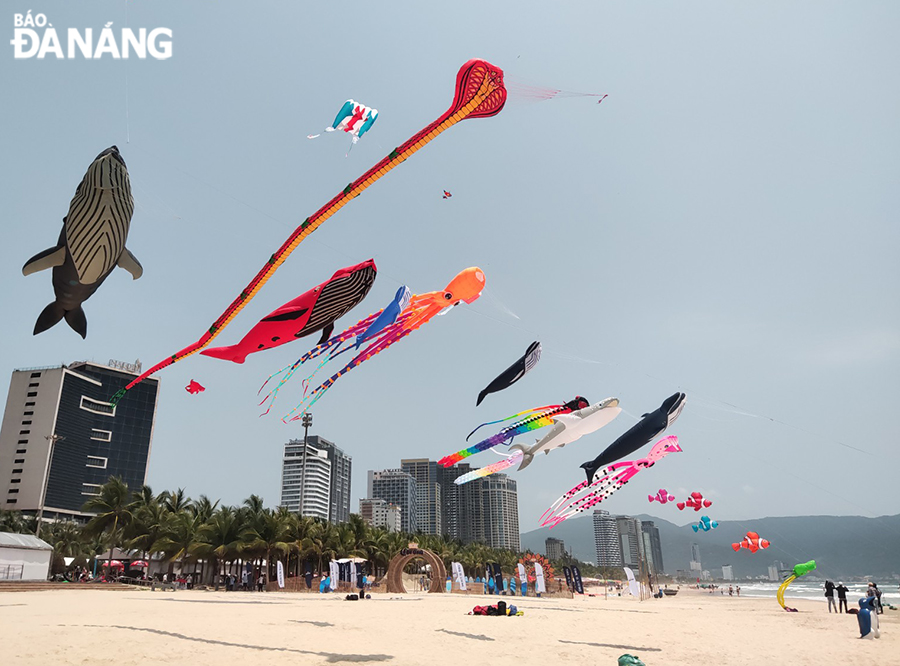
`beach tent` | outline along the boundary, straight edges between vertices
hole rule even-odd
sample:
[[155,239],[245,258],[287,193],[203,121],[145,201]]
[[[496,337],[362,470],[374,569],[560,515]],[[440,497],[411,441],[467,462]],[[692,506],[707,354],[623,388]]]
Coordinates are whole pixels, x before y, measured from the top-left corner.
[[39,538],[32,535],[0,532],[0,580],[44,581],[48,579],[51,558],[53,549],[49,544]]

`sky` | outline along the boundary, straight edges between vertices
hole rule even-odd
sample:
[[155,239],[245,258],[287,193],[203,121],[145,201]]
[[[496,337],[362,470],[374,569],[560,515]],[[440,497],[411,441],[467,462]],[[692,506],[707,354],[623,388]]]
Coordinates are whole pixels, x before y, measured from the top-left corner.
[[[484,58],[504,70],[511,98],[499,116],[461,121],[352,201],[305,241],[215,343],[235,344],[261,317],[345,267],[374,257],[379,276],[364,302],[338,322],[338,330],[383,307],[402,283],[416,293],[438,290],[468,265],[483,268],[487,285],[480,300],[455,308],[342,378],[314,408],[312,433],[332,440],[353,457],[352,511],[365,494],[366,470],[398,467],[401,457],[439,458],[460,448],[475,425],[581,395],[594,402],[616,395],[624,411],[611,425],[517,472],[521,531],[535,529],[546,506],[584,477],[579,467],[676,390],[687,393],[687,406],[671,430],[683,446],[603,504],[613,513],[646,513],[648,496],[663,487],[681,496],[697,489],[714,501],[717,519],[816,514],[873,516],[900,513],[900,497],[892,488],[900,458],[895,423],[900,387],[900,301],[897,297],[900,190],[900,90],[892,83],[899,56],[900,4],[889,2],[607,2],[385,3],[352,12],[324,2],[45,2],[5,3],[5,45],[13,36],[13,13],[44,13],[55,28],[170,28],[173,34],[171,59],[14,59],[12,45],[3,48],[0,150],[0,269],[3,334],[0,375],[21,367],[140,359],[146,368],[199,338],[301,221],[449,106],[458,67],[471,58]],[[277,506],[283,443],[304,431],[279,419],[301,398],[299,379],[285,387],[273,412],[262,418],[256,391],[269,375],[297,359],[316,342],[313,336],[248,358],[243,366],[196,355],[163,371],[148,478],[155,492],[179,488],[234,504],[255,493]],[[49,271],[23,278],[20,267],[34,254],[54,245],[72,194],[94,156],[115,143],[127,163],[137,206],[126,245],[145,266],[140,281],[117,269],[85,305],[90,333],[84,341],[63,323],[33,338],[34,320],[53,297]],[[350,152],[344,134],[305,139],[326,127],[347,97],[379,109],[377,124]],[[540,364],[516,385],[475,407],[476,394],[535,340],[544,346]],[[607,95],[531,102],[514,92],[523,85]],[[193,378],[208,389],[195,397],[182,389]],[[485,452],[471,462],[482,466],[498,459]]]

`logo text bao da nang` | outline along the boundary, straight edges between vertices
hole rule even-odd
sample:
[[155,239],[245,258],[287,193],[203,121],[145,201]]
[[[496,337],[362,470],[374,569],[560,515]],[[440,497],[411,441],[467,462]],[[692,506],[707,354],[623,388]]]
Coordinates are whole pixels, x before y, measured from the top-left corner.
[[115,59],[134,57],[141,59],[149,57],[160,60],[172,57],[172,30],[167,28],[140,29],[123,28],[117,32],[112,29],[113,22],[106,23],[104,27],[95,32],[92,28],[79,29],[73,28],[61,29],[59,34],[43,13],[32,16],[30,9],[26,14],[14,14],[14,38],[9,42],[14,48],[14,58],[19,59],[37,58],[42,59],[52,56],[58,59],[99,59],[105,56]]

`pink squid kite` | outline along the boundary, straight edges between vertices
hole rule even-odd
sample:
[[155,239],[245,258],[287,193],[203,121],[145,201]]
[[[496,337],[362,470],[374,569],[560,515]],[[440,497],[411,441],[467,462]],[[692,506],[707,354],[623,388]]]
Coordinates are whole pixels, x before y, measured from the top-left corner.
[[585,480],[560,497],[540,518],[540,527],[554,527],[565,520],[589,509],[608,498],[640,471],[652,466],[668,454],[682,451],[676,436],[667,436],[654,444],[646,458],[630,461],[620,461],[600,469],[594,474],[590,482]]

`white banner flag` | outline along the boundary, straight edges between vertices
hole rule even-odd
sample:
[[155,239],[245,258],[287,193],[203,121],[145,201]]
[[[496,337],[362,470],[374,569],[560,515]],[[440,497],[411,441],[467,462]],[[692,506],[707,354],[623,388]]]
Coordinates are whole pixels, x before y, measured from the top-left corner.
[[546,593],[543,569],[540,563],[534,562],[536,582],[535,580],[535,593]]
[[633,571],[628,567],[624,567],[625,574],[628,580],[629,590],[632,595],[636,597],[640,597],[640,592],[639,587],[634,575]]
[[277,571],[277,577],[278,587],[282,589],[285,587],[284,576],[284,570],[282,562],[279,560],[276,567]]
[[517,566],[519,575],[520,583],[524,585],[527,584],[527,575],[526,570],[523,564],[519,563]]
[[330,575],[331,580],[330,583],[330,588],[332,591],[336,590],[338,585],[339,571],[339,565],[337,561],[332,560],[329,565]]
[[450,565],[455,579],[456,579],[459,589],[464,591],[467,590],[466,580],[462,564],[458,562],[454,562]]

